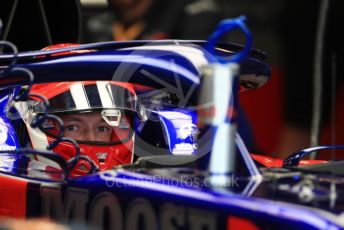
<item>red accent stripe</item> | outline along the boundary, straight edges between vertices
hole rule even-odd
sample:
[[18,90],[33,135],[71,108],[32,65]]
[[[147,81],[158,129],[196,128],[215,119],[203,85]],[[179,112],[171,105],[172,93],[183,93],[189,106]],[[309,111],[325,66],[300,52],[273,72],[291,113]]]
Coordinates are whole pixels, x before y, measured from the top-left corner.
[[229,216],[227,219],[227,230],[259,230],[260,228],[256,226],[253,222],[248,219],[241,218],[239,217]]

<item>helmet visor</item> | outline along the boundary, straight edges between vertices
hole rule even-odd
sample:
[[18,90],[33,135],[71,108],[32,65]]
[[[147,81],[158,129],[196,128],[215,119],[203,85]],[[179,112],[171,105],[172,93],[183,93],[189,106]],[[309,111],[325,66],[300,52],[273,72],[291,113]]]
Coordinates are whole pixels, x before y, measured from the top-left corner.
[[[136,94],[134,90],[129,84],[125,83],[106,81],[85,81],[81,82],[62,82],[50,85],[36,84],[34,90],[34,94],[39,94],[45,97],[49,102],[48,108],[45,108],[43,102],[34,96],[28,103],[30,110],[35,114],[48,112],[57,116],[61,119],[64,124],[64,136],[86,143],[111,144],[125,142],[131,139],[133,134],[132,123],[134,113],[141,116],[144,111],[139,102]],[[53,119],[47,118],[41,125],[41,130],[50,136],[59,136],[61,132],[61,126]]]
[[[127,110],[140,113],[141,109],[136,94],[125,87],[106,81],[98,81],[96,82],[77,82],[70,84],[68,84],[64,91],[48,99],[50,104],[48,110],[49,113],[54,113],[83,112],[107,109],[114,109]],[[44,113],[44,107],[41,102],[35,105],[34,108],[35,112],[40,113]]]

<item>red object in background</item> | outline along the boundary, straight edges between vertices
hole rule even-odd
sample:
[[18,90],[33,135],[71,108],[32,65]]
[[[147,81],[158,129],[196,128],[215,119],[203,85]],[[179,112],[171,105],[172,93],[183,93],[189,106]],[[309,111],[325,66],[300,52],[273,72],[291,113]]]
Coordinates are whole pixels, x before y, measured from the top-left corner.
[[234,216],[229,216],[227,219],[227,230],[257,230],[261,229],[253,223],[250,219],[242,218]]
[[74,47],[80,46],[80,44],[76,43],[60,43],[62,44],[57,44],[46,47],[41,50],[44,51],[48,51],[52,50],[65,48]]
[[[263,87],[249,92],[241,93],[239,97],[241,106],[245,112],[251,125],[257,148],[260,152],[273,157],[278,150],[278,145],[280,141],[282,129],[284,123],[283,110],[284,95],[283,78],[284,76],[282,72],[278,67],[274,66],[272,69],[272,75],[270,81]],[[325,124],[323,131],[322,129],[321,145],[335,145],[344,144],[344,106],[342,106],[344,101],[344,84],[338,90],[336,101],[335,130],[333,133],[332,130],[331,123]],[[318,159],[330,160],[332,155],[327,152],[320,152]],[[344,156],[343,152],[336,155],[336,159],[344,160]],[[332,137],[334,133],[335,138]]]
[[[277,167],[278,168],[283,166],[283,160],[281,159],[274,158],[267,156],[255,154],[251,154],[251,157],[256,161],[269,168],[273,168]],[[299,164],[299,166],[312,165],[325,163],[328,161],[320,160],[301,160]]]
[[276,168],[282,167],[283,163],[283,160],[275,158],[274,158],[267,156],[255,154],[250,154],[253,159],[254,160],[260,163],[266,167],[271,168],[273,168],[278,167]]
[[[44,51],[49,51],[59,49],[74,47],[80,46],[80,44],[74,43],[60,43],[62,44],[57,44],[46,47],[41,50]],[[69,51],[61,52],[50,54],[50,56],[57,56],[68,55],[78,53],[83,53],[92,52],[92,50],[73,50]],[[46,55],[43,55],[39,56],[36,57],[40,58],[44,58],[45,56]]]
[[276,67],[272,67],[272,75],[269,82],[261,88],[247,92],[241,93],[239,97],[241,107],[242,107],[250,123],[258,150],[261,152],[269,154],[274,153],[277,151],[279,141],[282,128],[283,116],[283,78],[281,71]]

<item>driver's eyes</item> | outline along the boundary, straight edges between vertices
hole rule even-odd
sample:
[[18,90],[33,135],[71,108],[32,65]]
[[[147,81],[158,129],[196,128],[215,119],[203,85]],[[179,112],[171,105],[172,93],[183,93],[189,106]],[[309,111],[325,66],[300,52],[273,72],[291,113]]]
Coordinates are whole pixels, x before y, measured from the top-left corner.
[[98,127],[98,131],[101,132],[109,132],[110,128],[105,126],[100,126],[102,127]]
[[77,125],[67,125],[66,128],[68,131],[74,131],[74,132],[78,130],[79,129]]

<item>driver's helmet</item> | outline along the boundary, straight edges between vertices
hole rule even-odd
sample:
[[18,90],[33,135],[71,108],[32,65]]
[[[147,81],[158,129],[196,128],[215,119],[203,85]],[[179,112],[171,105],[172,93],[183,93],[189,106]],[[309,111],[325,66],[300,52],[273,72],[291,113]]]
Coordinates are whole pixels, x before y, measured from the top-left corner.
[[[33,85],[30,94],[37,94],[45,97],[49,102],[49,107],[46,112],[43,101],[38,97],[33,96],[26,102],[22,103],[19,109],[27,129],[32,147],[36,149],[43,149],[56,140],[61,131],[61,127],[57,121],[47,117],[39,128],[33,128],[30,124],[36,116],[47,112],[60,118],[64,124],[64,137],[68,137],[76,140],[79,145],[81,155],[87,155],[100,170],[110,169],[115,166],[132,163],[133,159],[134,135],[133,120],[136,115],[143,120],[144,116],[144,111],[139,102],[136,94],[132,85],[128,83],[109,81],[80,81],[76,82],[43,83]],[[67,160],[69,160],[75,156],[75,147],[70,142],[60,142],[53,150]],[[91,166],[86,160],[79,160],[73,171],[73,175],[82,175],[89,171]]]

